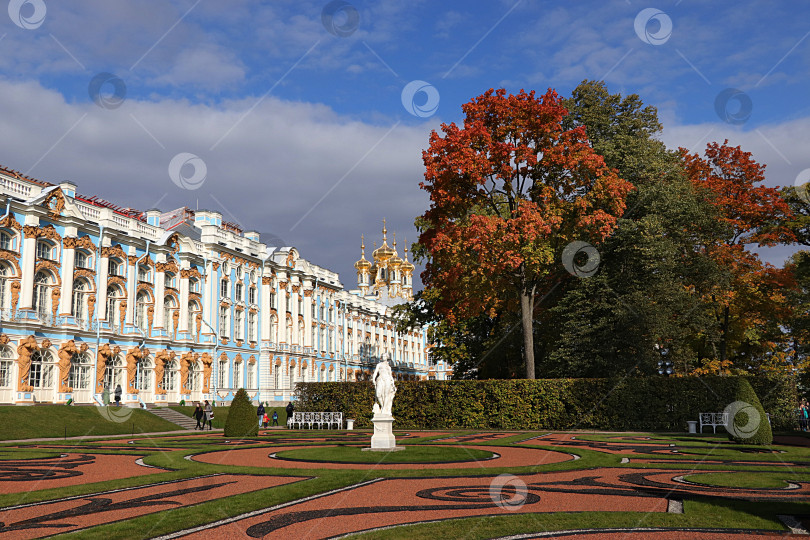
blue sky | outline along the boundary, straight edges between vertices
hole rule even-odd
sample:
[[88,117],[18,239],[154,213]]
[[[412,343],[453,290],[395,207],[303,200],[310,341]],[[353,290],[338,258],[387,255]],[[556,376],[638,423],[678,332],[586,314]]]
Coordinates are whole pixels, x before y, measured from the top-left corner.
[[[246,228],[272,234],[299,248],[305,258],[340,272],[345,285],[352,285],[361,232],[371,247],[384,216],[402,244],[414,240],[413,218],[425,210],[428,200],[417,186],[422,176],[421,154],[431,129],[461,118],[460,105],[490,88],[555,90],[566,96],[582,79],[605,79],[611,92],[636,93],[648,104],[656,106],[665,127],[661,137],[671,147],[703,148],[707,142],[729,138],[768,165],[768,185],[789,185],[810,165],[810,85],[810,6],[805,2],[662,1],[654,4],[631,1],[353,2],[101,0],[10,0],[8,14],[0,17],[0,163],[47,181],[73,180],[84,194],[96,194],[125,206],[168,210],[183,205],[217,210]],[[205,165],[205,176],[191,185],[171,177],[168,164],[180,153],[195,154]],[[780,263],[787,249],[767,252],[766,259]],[[403,100],[403,89],[415,87],[430,91],[417,93]],[[95,103],[89,92],[94,77],[99,92]]]

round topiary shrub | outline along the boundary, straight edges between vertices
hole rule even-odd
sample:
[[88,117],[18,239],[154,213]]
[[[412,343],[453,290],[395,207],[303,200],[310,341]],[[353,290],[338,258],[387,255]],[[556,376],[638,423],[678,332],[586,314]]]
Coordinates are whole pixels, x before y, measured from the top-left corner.
[[257,436],[258,432],[258,427],[256,411],[251,403],[247,393],[244,389],[239,389],[231,403],[225,425],[224,432],[224,436],[233,438],[250,437]]
[[771,427],[766,414],[757,396],[748,380],[743,377],[737,377],[735,382],[734,401],[726,407],[724,412],[728,414],[726,428],[730,440],[738,443],[767,445],[772,443],[773,439]]

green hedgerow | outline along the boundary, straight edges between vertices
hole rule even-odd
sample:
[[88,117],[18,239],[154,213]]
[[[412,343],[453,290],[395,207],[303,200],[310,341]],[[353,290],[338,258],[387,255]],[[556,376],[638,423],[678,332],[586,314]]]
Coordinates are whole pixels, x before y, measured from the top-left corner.
[[239,389],[229,407],[229,411],[224,430],[224,436],[236,438],[257,436],[258,432],[258,426],[256,412],[244,388]]
[[727,406],[725,410],[728,414],[727,428],[729,439],[735,442],[746,444],[753,444],[770,445],[773,440],[772,430],[766,414],[756,394],[751,385],[745,377],[738,377],[735,382],[734,402]]

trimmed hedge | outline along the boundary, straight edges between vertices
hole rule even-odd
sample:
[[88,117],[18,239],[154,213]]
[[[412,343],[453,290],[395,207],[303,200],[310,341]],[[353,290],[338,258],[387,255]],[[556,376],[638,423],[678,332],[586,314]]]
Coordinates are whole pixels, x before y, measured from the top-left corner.
[[[626,379],[569,379],[450,381],[398,381],[393,413],[396,429],[448,429],[452,428],[526,430],[598,429],[603,430],[680,431],[686,429],[686,420],[697,420],[699,412],[721,412],[735,400],[736,377],[696,377],[680,378],[650,377]],[[298,383],[296,390],[298,400],[296,411],[344,412],[344,418],[355,418],[358,428],[371,428],[372,405],[374,401],[374,388],[371,382]],[[770,413],[774,431],[795,429],[796,384],[792,377],[782,376],[746,377],[760,397],[763,407]]]
[[748,381],[744,378],[737,378],[736,384],[735,402],[725,409],[729,412],[727,428],[729,439],[737,443],[769,445],[773,442],[773,437],[771,427],[766,419],[765,412],[756,394]]
[[228,414],[224,429],[224,436],[237,438],[258,436],[258,424],[256,411],[249,398],[245,389],[239,388],[230,405]]

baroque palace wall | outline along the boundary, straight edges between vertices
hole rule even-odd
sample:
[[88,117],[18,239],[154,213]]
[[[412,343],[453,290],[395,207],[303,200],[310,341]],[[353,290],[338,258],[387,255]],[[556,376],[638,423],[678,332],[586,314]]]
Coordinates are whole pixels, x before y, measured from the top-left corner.
[[[0,404],[60,403],[99,403],[105,387],[122,386],[124,402],[132,407],[208,399],[221,404],[231,400],[237,389],[244,386],[253,400],[287,402],[297,382],[363,380],[373,371],[373,357],[388,353],[397,380],[436,378],[436,366],[429,366],[425,328],[415,328],[405,333],[397,333],[391,311],[392,302],[378,291],[344,289],[337,274],[304,260],[294,247],[266,246],[258,234],[223,221],[219,212],[181,208],[171,212],[124,209],[97,198],[80,196],[73,183],[49,184],[0,167]],[[404,300],[402,276],[396,276],[398,302]]]

